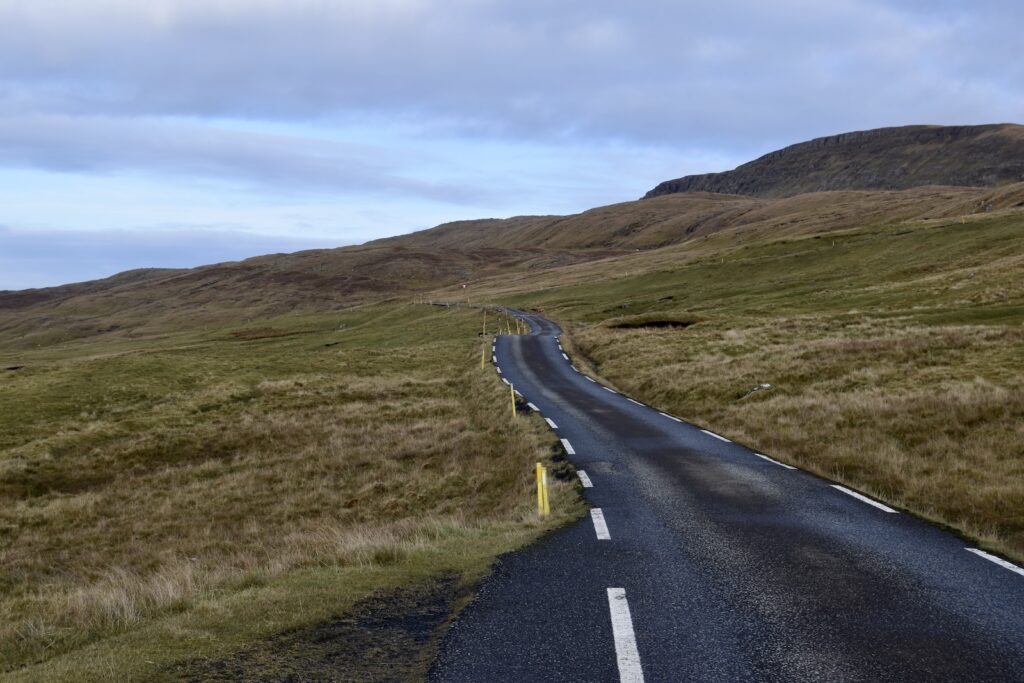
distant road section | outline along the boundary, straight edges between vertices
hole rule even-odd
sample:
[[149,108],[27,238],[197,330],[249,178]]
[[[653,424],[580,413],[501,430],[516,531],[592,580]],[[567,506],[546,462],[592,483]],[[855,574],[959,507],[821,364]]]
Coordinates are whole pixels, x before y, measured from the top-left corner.
[[532,325],[529,335],[498,337],[494,361],[503,374],[549,422],[577,467],[593,514],[539,543],[502,559],[473,602],[451,626],[429,678],[434,681],[490,683],[506,681],[1024,681],[1024,579],[1018,566],[976,549],[962,539],[858,493],[786,465],[773,458],[610,391],[576,371],[560,349],[558,326],[538,316],[516,312]]

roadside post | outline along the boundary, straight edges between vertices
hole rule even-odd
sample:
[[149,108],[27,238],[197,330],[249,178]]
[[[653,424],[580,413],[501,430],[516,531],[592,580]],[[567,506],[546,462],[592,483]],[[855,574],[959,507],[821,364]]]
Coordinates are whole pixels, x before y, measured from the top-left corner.
[[537,509],[539,517],[544,517],[544,511],[543,476],[543,467],[541,463],[537,461],[535,468],[537,499]]
[[541,477],[543,493],[543,516],[548,516],[550,513],[550,509],[548,491],[548,475],[546,467],[542,467]]

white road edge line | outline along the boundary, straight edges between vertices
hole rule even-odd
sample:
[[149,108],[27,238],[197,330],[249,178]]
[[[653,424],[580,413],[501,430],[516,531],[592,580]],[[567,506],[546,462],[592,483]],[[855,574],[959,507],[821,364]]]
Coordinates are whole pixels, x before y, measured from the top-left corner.
[[603,388],[607,391],[617,394],[618,392],[608,387],[601,387]]
[[505,378],[502,378],[502,380],[506,385],[510,385],[511,387],[511,383]]
[[758,457],[781,467],[791,470],[797,469],[796,467],[785,464],[777,461],[765,455],[758,453],[753,453]]
[[567,355],[564,352],[561,354],[564,359],[568,361],[569,359]]
[[882,504],[854,491],[839,485],[830,485],[834,488],[863,502],[875,507],[888,513],[897,513],[896,510]]
[[492,362],[496,364],[497,362],[496,356],[494,355],[492,355]]
[[589,377],[586,377],[587,380],[592,382],[596,383],[596,380],[588,376]]
[[521,398],[523,397],[523,394],[518,390],[513,390],[515,395]]
[[701,429],[700,431],[706,434],[724,442],[731,443],[731,441],[726,438],[714,433],[707,430]]
[[590,511],[596,535],[598,540],[610,540],[610,534],[601,508],[592,508]]
[[592,488],[593,484],[591,480],[586,472],[582,470],[578,470],[577,473],[580,480],[584,488]]
[[620,683],[643,683],[644,679],[629,607],[624,588],[610,588],[607,591]]
[[992,562],[1004,568],[1021,575],[1024,576],[1024,569],[1007,561],[976,548],[968,548],[966,550]]
[[531,402],[526,403],[530,408],[536,412],[540,412],[538,407]]
[[665,417],[675,421],[678,422],[682,422],[682,420],[678,418],[663,412],[659,412],[659,414]]
[[555,422],[549,418],[544,418],[545,420],[552,429],[558,429],[558,428]]
[[575,451],[568,440],[564,438],[560,440],[567,453],[570,455],[574,455]]
[[627,398],[628,401],[633,403],[637,405],[643,406],[644,404],[631,398]]

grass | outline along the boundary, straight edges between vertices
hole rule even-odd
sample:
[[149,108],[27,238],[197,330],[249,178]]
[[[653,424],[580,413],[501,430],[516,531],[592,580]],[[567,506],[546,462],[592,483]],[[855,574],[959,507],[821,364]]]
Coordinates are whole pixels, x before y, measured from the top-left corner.
[[36,350],[0,349],[0,366],[25,366],[0,374],[0,565],[0,670],[13,680],[173,678],[183,658],[224,656],[261,638],[337,616],[372,592],[454,572],[467,584],[482,575],[495,557],[580,514],[576,483],[558,480],[552,490],[556,514],[543,523],[536,520],[531,495],[533,462],[551,457],[555,442],[537,418],[510,419],[506,392],[491,370],[479,370],[478,312],[386,303],[329,315],[286,316],[242,326],[193,330],[135,341],[78,341]]
[[[628,259],[619,270],[611,262],[568,270],[539,279],[541,290],[510,292],[507,282],[492,285],[504,303],[541,309],[563,322],[578,360],[625,392],[784,460],[842,482],[959,531],[1018,561],[1024,559],[1024,352],[1024,221],[1019,214],[959,223],[908,223],[801,238],[742,244],[724,237]],[[764,383],[772,387],[750,393]]]

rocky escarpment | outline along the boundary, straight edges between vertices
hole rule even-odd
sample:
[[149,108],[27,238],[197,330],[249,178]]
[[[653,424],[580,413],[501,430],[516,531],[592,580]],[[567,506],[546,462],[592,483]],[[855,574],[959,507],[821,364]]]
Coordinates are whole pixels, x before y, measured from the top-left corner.
[[928,185],[987,187],[1024,180],[1024,127],[1013,123],[975,126],[907,126],[854,132],[819,138],[774,151],[731,171],[688,176],[663,182],[644,196],[649,197],[682,192],[703,192],[770,197],[786,197],[808,192],[836,190],[899,190]]

